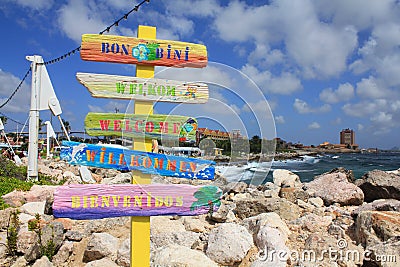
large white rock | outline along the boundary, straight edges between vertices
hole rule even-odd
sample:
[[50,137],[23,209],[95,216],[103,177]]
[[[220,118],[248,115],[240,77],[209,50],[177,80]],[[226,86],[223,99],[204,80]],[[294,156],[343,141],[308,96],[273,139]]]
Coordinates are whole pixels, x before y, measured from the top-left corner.
[[302,187],[302,184],[300,180],[299,176],[288,170],[282,169],[275,169],[273,173],[273,183],[278,186],[283,187]]
[[218,265],[210,259],[205,256],[202,252],[188,248],[183,246],[175,245],[169,245],[169,246],[161,248],[155,251],[152,266],[159,266],[182,267],[218,267]]
[[273,212],[267,212],[269,213],[264,213],[251,217],[247,218],[243,220],[242,225],[246,227],[250,233],[254,234],[252,235],[257,235],[260,229],[264,226],[270,226],[270,227],[278,229],[283,235],[286,241],[291,232],[289,229],[286,224],[277,213]]
[[36,214],[44,215],[45,203],[45,201],[41,201],[43,202],[30,202],[25,204],[20,208],[21,212],[29,214],[33,216]]
[[85,267],[119,267],[115,262],[107,258],[103,258],[103,259],[93,261],[86,264]]
[[84,262],[88,262],[101,259],[105,257],[116,258],[116,254],[118,249],[118,239],[115,237],[107,233],[94,233],[89,239],[86,249],[84,253],[83,260]]
[[257,235],[256,240],[256,244],[260,251],[259,256],[257,262],[253,263],[252,267],[261,266],[267,266],[286,267],[286,262],[290,252],[288,248],[285,243],[285,238],[283,234],[277,229],[264,225],[266,226],[261,227]]
[[231,223],[225,223],[212,230],[209,235],[208,245],[206,253],[209,258],[218,263],[224,265],[232,265],[243,260],[249,250],[253,245],[253,240],[252,236],[245,227],[237,224]]

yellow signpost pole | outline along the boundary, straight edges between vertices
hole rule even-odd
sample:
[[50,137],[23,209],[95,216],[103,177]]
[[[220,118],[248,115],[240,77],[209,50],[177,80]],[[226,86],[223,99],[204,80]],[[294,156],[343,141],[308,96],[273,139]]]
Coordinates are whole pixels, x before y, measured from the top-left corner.
[[[131,267],[141,267],[150,266],[150,217],[139,216],[141,217],[131,217]],[[147,101],[135,101],[134,106],[134,114],[153,114],[153,102]],[[136,77],[143,78],[154,78],[154,66],[142,65],[136,65]],[[156,28],[154,27],[139,25],[137,34],[138,38],[143,38],[156,39]],[[151,174],[144,174],[139,171],[133,171],[132,184],[151,184]],[[151,140],[138,139],[136,138],[133,143],[133,148],[134,150],[151,152],[152,144]]]

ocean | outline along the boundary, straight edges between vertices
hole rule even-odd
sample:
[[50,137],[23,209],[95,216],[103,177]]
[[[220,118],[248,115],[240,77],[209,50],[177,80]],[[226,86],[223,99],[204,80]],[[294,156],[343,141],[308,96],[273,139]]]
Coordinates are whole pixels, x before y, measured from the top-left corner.
[[343,167],[348,170],[352,170],[356,179],[360,178],[367,172],[376,169],[387,171],[388,170],[395,170],[400,168],[400,152],[380,152],[378,153],[349,153],[323,154],[315,156],[303,156],[298,159],[293,159],[269,162],[250,162],[246,164],[235,164],[231,163],[227,165],[217,165],[216,169],[220,172],[230,181],[243,181],[247,183],[260,184],[267,182],[272,182],[272,172],[276,169],[286,169],[291,171],[299,176],[302,182],[307,182],[313,180],[315,176],[322,174],[338,167]]

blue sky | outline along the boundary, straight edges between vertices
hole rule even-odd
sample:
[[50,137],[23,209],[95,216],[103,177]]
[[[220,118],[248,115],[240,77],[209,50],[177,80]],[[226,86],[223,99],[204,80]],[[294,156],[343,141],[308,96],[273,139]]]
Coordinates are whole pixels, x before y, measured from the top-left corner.
[[[190,81],[204,81],[210,84],[211,102],[201,105],[156,104],[156,113],[173,113],[199,117],[200,127],[219,128],[223,130],[239,129],[250,137],[255,134],[268,138],[278,136],[288,141],[299,142],[310,145],[325,142],[338,143],[340,129],[349,128],[356,130],[356,142],[363,148],[373,147],[388,148],[399,146],[400,104],[400,2],[392,0],[335,0],[220,1],[208,0],[182,1],[152,0],[133,13],[117,27],[111,29],[110,34],[129,36],[136,36],[137,25],[148,25],[157,27],[157,38],[206,44],[208,51],[210,65],[203,69],[167,69],[156,66],[156,77]],[[12,94],[29,68],[29,63],[24,57],[28,55],[40,55],[47,61],[58,57],[80,45],[81,35],[85,33],[99,33],[141,1],[113,0],[68,0],[64,1],[44,0],[2,0],[0,4],[0,17],[2,41],[0,45],[0,105]],[[82,61],[79,53],[46,67],[63,110],[62,118],[69,121],[74,131],[83,130],[83,120],[88,112],[114,112],[115,108],[125,112],[131,103],[121,100],[92,98],[89,93],[75,78],[76,72],[86,72],[134,76],[136,66]],[[24,124],[29,112],[31,77],[29,77],[10,102],[0,110],[9,117]],[[16,130],[16,124],[9,120],[5,130]],[[46,121],[50,116],[48,111],[42,111],[40,117]]]

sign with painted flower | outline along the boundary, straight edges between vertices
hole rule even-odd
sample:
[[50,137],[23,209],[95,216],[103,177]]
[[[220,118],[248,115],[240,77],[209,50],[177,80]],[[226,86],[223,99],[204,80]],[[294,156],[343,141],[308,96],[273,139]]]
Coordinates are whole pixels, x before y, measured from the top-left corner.
[[160,114],[154,115],[130,114],[118,113],[93,113],[89,112],[85,119],[85,131],[92,136],[122,136],[132,138],[161,139],[173,139],[185,142],[192,142],[196,141],[197,120],[191,117],[175,115],[164,115]]
[[187,67],[201,68],[207,66],[207,50],[205,45],[176,41],[138,38],[122,36],[91,34],[82,34],[81,55],[81,59],[91,61],[110,62],[128,64],[136,64],[156,66]]
[[60,186],[55,190],[54,195],[53,212],[55,217],[68,218],[80,220],[89,219],[96,219],[127,216],[166,216],[170,215],[193,216],[217,211],[221,204],[222,191],[217,187],[212,185],[196,186],[181,184],[144,184],[140,185],[126,184],[104,185],[106,184],[85,184],[87,185],[75,184],[77,185]]

